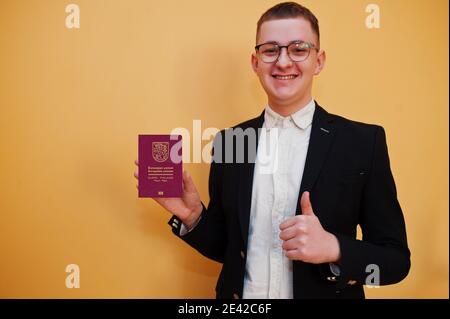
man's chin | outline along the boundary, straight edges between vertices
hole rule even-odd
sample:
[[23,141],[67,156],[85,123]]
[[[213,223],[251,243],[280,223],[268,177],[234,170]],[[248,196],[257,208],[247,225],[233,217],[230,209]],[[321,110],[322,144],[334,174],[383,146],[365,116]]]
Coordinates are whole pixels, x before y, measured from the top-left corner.
[[287,103],[290,101],[295,100],[295,94],[292,94],[292,92],[277,92],[277,94],[272,95],[272,100],[277,101],[282,104]]

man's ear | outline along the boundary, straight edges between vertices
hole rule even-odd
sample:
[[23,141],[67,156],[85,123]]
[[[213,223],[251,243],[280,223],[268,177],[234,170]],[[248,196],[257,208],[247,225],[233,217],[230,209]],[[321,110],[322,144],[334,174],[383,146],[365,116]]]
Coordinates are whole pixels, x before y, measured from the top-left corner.
[[251,58],[251,64],[254,72],[257,73],[259,60],[257,59],[259,58],[257,58],[255,53],[252,53]]
[[324,68],[326,60],[326,54],[324,50],[320,50],[317,54],[316,62],[317,60],[316,67],[314,73],[314,75],[319,75],[323,68]]

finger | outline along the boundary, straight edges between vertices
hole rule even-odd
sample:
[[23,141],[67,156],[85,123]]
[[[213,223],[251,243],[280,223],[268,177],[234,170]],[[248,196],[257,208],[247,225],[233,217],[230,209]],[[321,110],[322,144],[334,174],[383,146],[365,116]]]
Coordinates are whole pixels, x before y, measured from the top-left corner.
[[295,260],[299,259],[297,255],[298,255],[298,251],[295,249],[291,250],[285,250],[283,251],[286,257],[291,260]]
[[191,176],[190,175],[187,171],[184,171],[183,174],[183,186],[185,191],[188,192],[193,193],[197,192],[197,190]]
[[297,220],[296,215],[295,217],[291,217],[287,219],[282,223],[281,223],[279,227],[283,232],[283,230],[296,224],[297,222]]
[[134,177],[137,179],[139,179],[138,173],[136,170],[134,173]]
[[167,198],[158,197],[160,198],[156,197],[152,199],[154,200],[159,204],[164,207],[165,207],[166,199]]
[[154,200],[163,207],[167,210],[171,212],[171,210],[169,210],[169,206],[172,199],[173,201],[173,198],[163,197],[156,197],[152,199]]
[[137,159],[134,161],[135,165],[139,165],[139,163]]
[[305,192],[302,194],[301,201],[301,210],[303,215],[314,215],[314,214],[311,202],[310,201],[310,194],[309,192]]
[[298,220],[296,224],[292,226],[287,228],[280,232],[280,239],[284,240],[288,240],[294,238],[294,237],[303,235],[307,234],[307,226],[302,223],[302,216],[299,216]]
[[283,249],[287,251],[292,250],[298,249],[300,246],[300,241],[298,239],[294,238],[283,242],[282,247]]
[[297,233],[296,228],[291,226],[292,227],[289,227],[280,232],[280,233],[279,237],[284,241],[286,241],[295,237]]

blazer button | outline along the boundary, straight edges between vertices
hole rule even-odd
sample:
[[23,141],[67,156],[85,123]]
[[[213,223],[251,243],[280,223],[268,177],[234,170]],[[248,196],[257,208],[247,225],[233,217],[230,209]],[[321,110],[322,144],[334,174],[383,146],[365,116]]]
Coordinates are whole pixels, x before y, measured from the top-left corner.
[[233,294],[233,299],[239,299],[239,295],[236,293]]
[[245,254],[244,251],[241,250],[240,253],[241,258],[244,259],[245,258]]

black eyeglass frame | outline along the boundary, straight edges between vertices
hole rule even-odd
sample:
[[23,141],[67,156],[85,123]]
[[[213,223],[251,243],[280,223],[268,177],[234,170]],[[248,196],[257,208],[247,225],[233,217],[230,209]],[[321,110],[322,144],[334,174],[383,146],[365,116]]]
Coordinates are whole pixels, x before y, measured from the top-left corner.
[[[276,63],[279,59],[281,52],[283,48],[286,48],[288,57],[294,62],[302,62],[308,59],[311,50],[313,49],[317,51],[318,53],[319,49],[314,44],[306,41],[297,40],[291,42],[284,46],[280,45],[276,42],[268,42],[260,44],[255,46],[255,50],[259,56],[260,54],[259,50],[261,46],[265,45],[270,44],[274,45],[279,49],[278,54],[275,60],[270,62],[266,62],[261,57],[261,60],[265,63]],[[307,44],[308,54],[305,58],[301,60],[297,60],[293,59],[289,53],[289,46],[293,45],[296,44]]]

